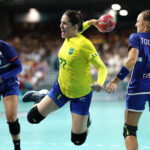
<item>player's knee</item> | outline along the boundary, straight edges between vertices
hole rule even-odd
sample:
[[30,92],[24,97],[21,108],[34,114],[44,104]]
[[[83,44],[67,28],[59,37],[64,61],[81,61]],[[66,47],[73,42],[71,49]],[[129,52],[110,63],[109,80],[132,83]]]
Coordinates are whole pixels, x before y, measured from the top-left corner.
[[18,135],[20,132],[20,125],[18,121],[18,119],[14,122],[7,122],[9,126],[9,130],[12,135]]
[[85,132],[80,134],[76,134],[72,132],[71,135],[71,141],[76,145],[81,145],[85,142],[87,135],[87,133]]
[[42,121],[45,117],[40,114],[38,110],[37,106],[34,107],[29,111],[27,115],[27,119],[30,123],[35,124],[36,124]]
[[125,124],[123,130],[124,130],[123,133],[124,138],[126,138],[128,136],[135,136],[136,138],[136,132],[138,128],[136,127],[138,126],[131,126],[127,124]]

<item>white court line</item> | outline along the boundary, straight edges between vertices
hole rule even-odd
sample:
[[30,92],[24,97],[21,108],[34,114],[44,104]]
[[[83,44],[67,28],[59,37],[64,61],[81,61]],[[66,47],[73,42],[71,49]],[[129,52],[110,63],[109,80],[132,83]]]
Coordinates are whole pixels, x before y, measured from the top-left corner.
[[35,144],[39,144],[40,145],[45,143],[38,141],[32,142]]
[[112,145],[112,147],[117,148],[121,147],[119,146],[121,145]]
[[99,147],[104,147],[104,145],[102,144],[97,144],[94,146]]
[[54,145],[58,145],[58,143],[54,142],[49,143],[47,144]]
[[[40,141],[35,141],[32,143],[39,145],[45,144],[56,145],[56,146],[60,143],[54,142],[48,143],[44,143]],[[99,147],[104,147],[109,145],[99,144],[94,144],[94,146]],[[142,149],[150,150],[150,146],[142,146]],[[23,142],[20,143],[24,145],[30,144],[31,143],[27,141],[23,141]],[[118,145],[111,145],[111,147],[115,148],[119,148],[122,146]],[[74,144],[67,142],[69,143],[64,143],[65,146],[71,146]],[[4,141],[3,143],[7,144],[11,144],[13,142],[9,141]],[[84,147],[91,146],[88,144],[83,144]]]
[[20,112],[19,111],[18,116],[22,117],[26,117],[27,115],[27,113],[25,112]]
[[64,143],[64,145],[69,146],[74,145],[71,143]]
[[146,149],[150,149],[150,146],[144,146],[141,148]]
[[24,142],[21,142],[21,144],[28,144],[30,143],[26,141],[22,141]]
[[9,144],[13,142],[10,141],[4,141],[4,143]]
[[90,144],[83,144],[84,147],[86,147]]
[[[19,112],[18,115],[20,117],[26,117],[27,115],[27,113],[25,112]],[[5,117],[5,112],[0,112],[0,117]]]

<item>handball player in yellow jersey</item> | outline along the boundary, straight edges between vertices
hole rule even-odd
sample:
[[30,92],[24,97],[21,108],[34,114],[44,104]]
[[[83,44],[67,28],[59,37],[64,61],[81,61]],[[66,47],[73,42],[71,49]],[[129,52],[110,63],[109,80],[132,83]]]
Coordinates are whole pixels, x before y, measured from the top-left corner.
[[[39,103],[32,107],[27,116],[28,121],[34,124],[38,123],[42,120],[49,114],[55,111],[63,106],[68,102],[70,102],[70,108],[72,115],[71,141],[76,145],[82,145],[85,141],[87,136],[88,130],[88,126],[90,125],[89,114],[89,109],[91,101],[92,95],[92,91],[94,90],[98,92],[103,88],[103,85],[106,79],[107,74],[107,70],[104,64],[100,58],[96,50],[91,41],[84,37],[81,33],[85,30],[92,25],[97,26],[98,20],[93,19],[83,23],[82,19],[82,15],[77,11],[73,10],[67,10],[63,15],[61,19],[60,30],[61,28],[61,37],[65,39],[65,40],[58,54],[60,67],[59,72],[58,80],[54,84],[51,90],[47,93],[46,97],[41,90],[40,92],[31,91],[27,93],[23,96],[23,102],[27,99],[40,99],[44,95],[44,97]],[[97,69],[98,73],[98,78],[95,83],[91,75],[91,64]]]

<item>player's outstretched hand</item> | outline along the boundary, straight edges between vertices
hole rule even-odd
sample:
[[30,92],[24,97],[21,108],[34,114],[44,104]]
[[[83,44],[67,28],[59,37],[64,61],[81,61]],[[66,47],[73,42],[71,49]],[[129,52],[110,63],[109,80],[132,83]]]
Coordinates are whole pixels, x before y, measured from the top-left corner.
[[90,19],[92,20],[88,20],[88,24],[91,25],[95,26],[100,32],[104,32],[101,30],[100,31],[100,27],[99,29],[98,24],[99,20],[95,19]]
[[103,88],[101,85],[96,82],[95,82],[92,84],[91,85],[92,90],[98,92],[102,90]]
[[108,84],[107,82],[106,89],[105,90],[108,94],[113,93],[116,91],[117,85],[117,84],[113,82],[109,82]]

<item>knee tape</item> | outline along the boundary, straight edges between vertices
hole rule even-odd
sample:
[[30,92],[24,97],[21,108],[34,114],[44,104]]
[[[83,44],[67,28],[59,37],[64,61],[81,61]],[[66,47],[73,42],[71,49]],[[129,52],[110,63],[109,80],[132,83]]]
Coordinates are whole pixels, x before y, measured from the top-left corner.
[[36,124],[43,120],[45,117],[40,114],[38,110],[37,106],[34,107],[28,112],[27,117],[28,121],[33,124]]
[[136,127],[138,126],[132,126],[125,124],[123,129],[124,129],[123,135],[125,139],[126,137],[131,135],[136,137],[136,132],[138,128]]
[[14,122],[7,122],[9,126],[9,130],[12,135],[18,135],[20,132],[20,125],[18,121],[18,119]]
[[87,135],[87,133],[85,132],[80,134],[76,134],[72,132],[71,135],[71,141],[76,145],[81,145],[85,142]]

